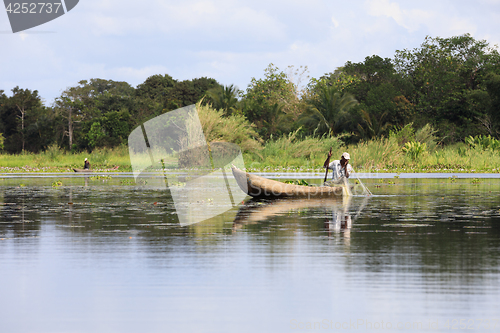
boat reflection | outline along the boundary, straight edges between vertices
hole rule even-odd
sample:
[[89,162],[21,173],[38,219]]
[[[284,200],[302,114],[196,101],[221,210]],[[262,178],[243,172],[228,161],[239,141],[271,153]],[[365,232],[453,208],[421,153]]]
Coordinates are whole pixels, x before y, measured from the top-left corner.
[[[349,232],[352,227],[353,222],[358,218],[362,210],[367,205],[368,197],[366,197],[357,205],[352,205],[352,197],[330,197],[326,198],[285,198],[272,200],[258,199],[252,199],[246,202],[239,210],[234,220],[232,229],[235,231],[247,225],[260,223],[266,221],[275,216],[281,215],[291,212],[299,212],[305,209],[309,209],[324,210],[327,217],[325,221],[324,226],[329,235],[342,232]],[[352,216],[354,211],[354,217]]]

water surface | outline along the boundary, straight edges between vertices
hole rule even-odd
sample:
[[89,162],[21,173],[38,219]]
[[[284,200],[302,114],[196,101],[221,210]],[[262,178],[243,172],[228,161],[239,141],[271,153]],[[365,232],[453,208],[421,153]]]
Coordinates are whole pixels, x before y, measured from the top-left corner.
[[363,179],[374,195],[368,199],[357,195],[350,200],[251,200],[211,220],[185,227],[180,227],[168,190],[145,189],[132,185],[131,178],[90,179],[59,175],[62,186],[52,187],[55,178],[3,178],[0,182],[0,324],[3,332],[279,332],[344,330],[348,328],[375,331],[402,330],[415,332],[473,328],[477,331],[498,331],[500,324],[500,179]]

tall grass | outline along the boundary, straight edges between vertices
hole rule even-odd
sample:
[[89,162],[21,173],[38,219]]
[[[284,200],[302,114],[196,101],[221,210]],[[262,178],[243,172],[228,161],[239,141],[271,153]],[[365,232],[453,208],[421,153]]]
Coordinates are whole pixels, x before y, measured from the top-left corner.
[[223,110],[216,110],[208,105],[201,105],[200,101],[196,106],[198,111],[198,114],[205,138],[207,143],[216,142],[223,142],[234,143],[240,146],[242,152],[253,152],[259,155],[258,151],[262,150],[262,141],[255,130],[255,125],[251,124],[244,116],[236,114],[225,116]]
[[325,136],[321,137],[307,136],[298,138],[298,130],[287,135],[283,135],[275,140],[268,141],[261,152],[259,158],[254,154],[246,154],[245,157],[250,161],[246,164],[252,169],[262,169],[274,167],[279,167],[289,169],[310,169],[317,168],[320,163],[322,165],[325,159],[325,154],[331,147],[334,156],[341,155],[342,142],[336,137]]
[[351,164],[355,165],[355,170],[360,171],[360,170],[369,171],[377,170],[387,168],[392,168],[396,165],[399,165],[404,162],[404,158],[402,150],[394,138],[382,138],[361,143],[349,149],[351,157]]
[[[210,115],[203,119],[210,119],[202,126],[208,141],[224,141],[237,143],[242,149],[246,166],[250,171],[320,171],[331,146],[332,150],[332,159],[339,159],[344,150],[351,154],[350,162],[356,171],[363,172],[500,172],[500,151],[478,145],[474,146],[461,143],[443,147],[437,144],[431,127],[416,132],[408,128],[403,128],[387,137],[363,142],[355,145],[345,146],[339,137],[300,136],[298,131],[269,140],[264,146],[252,136],[254,132],[252,127],[238,118],[222,118],[219,111],[205,109]],[[119,166],[119,171],[131,171],[128,147],[124,145],[113,149],[97,149],[90,153],[68,153],[53,145],[44,152],[39,154],[28,153],[16,155],[0,154],[0,172],[37,172],[69,171],[73,168],[83,168],[84,159],[88,157],[93,169],[100,170],[110,169]],[[406,144],[411,142],[425,144],[426,149],[421,150],[418,154],[411,154],[404,150]],[[247,138],[233,132],[242,127],[246,129]]]
[[251,154],[245,154],[245,162],[250,171],[263,170],[292,170],[296,169],[321,171],[330,146],[334,148],[332,158],[339,159],[343,151],[349,152],[351,157],[350,162],[356,171],[361,172],[491,172],[496,173],[500,172],[500,152],[491,150],[485,150],[473,148],[462,143],[444,147],[437,145],[432,149],[428,149],[417,156],[406,153],[395,137],[384,138],[368,141],[346,147],[336,138],[317,138],[309,137],[298,139],[292,134],[267,142],[262,152],[263,160]]
[[51,146],[44,152],[37,154],[28,153],[11,155],[9,154],[0,154],[0,172],[55,172],[70,171],[74,168],[83,168],[85,158],[89,159],[92,169],[101,170],[110,169],[118,166],[120,171],[130,171],[131,169],[127,146],[122,146],[112,149],[97,149],[90,153],[85,152],[77,153],[69,153],[62,150],[55,146]]

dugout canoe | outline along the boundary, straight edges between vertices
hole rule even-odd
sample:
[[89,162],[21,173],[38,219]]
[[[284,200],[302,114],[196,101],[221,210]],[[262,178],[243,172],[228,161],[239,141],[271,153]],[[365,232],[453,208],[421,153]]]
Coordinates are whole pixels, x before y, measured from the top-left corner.
[[239,186],[244,192],[253,197],[277,198],[282,197],[317,197],[342,196],[346,189],[342,186],[337,186],[333,187],[329,186],[307,186],[287,184],[248,173],[233,166],[232,171],[234,177]]
[[[74,172],[89,173],[94,172],[94,170],[92,169],[87,169],[73,168]],[[119,168],[119,166],[115,166],[114,168],[108,169],[101,169],[98,171],[117,171]]]
[[88,173],[93,171],[90,169],[85,169],[73,168],[74,172]]

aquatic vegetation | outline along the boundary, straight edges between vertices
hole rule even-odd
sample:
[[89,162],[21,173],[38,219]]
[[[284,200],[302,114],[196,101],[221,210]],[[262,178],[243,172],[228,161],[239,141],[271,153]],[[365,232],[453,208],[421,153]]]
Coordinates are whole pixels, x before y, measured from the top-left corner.
[[409,142],[405,143],[405,145],[402,150],[409,156],[415,161],[416,160],[422,155],[426,153],[427,153],[427,147],[426,143],[421,143],[417,141],[411,141],[413,142]]
[[[474,146],[464,143],[459,143],[442,147],[438,145],[433,148],[425,142],[414,141],[408,142],[402,147],[395,136],[366,141],[346,147],[341,141],[342,137],[327,137],[301,136],[298,131],[268,141],[257,154],[249,151],[242,152],[248,172],[311,172],[325,174],[322,166],[328,151],[332,146],[332,158],[338,159],[345,150],[351,154],[351,163],[357,172],[392,172],[401,173],[424,172],[487,172],[500,173],[500,154],[489,145],[487,149],[478,148],[488,145],[478,143]],[[131,172],[131,167],[127,147],[121,146],[112,150],[97,150],[92,153],[68,153],[55,150],[38,154],[29,153],[14,155],[0,154],[0,173],[73,172],[72,168],[81,168],[86,157],[90,160],[93,170],[97,172]],[[54,159],[50,154],[58,157]]]
[[494,151],[500,150],[500,140],[495,139],[489,135],[488,136],[482,135],[473,137],[471,136],[465,138],[465,142],[470,146],[473,148],[477,149],[484,150],[490,149]]
[[58,187],[63,185],[62,182],[63,181],[57,180],[52,183],[52,187]]
[[94,175],[96,176],[92,176],[88,179],[93,180],[108,180],[112,179],[112,176],[108,175]]
[[309,186],[309,184],[306,180],[302,179],[298,180],[299,179],[295,180],[288,180],[283,182],[287,184],[300,185],[305,186]]

